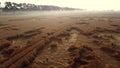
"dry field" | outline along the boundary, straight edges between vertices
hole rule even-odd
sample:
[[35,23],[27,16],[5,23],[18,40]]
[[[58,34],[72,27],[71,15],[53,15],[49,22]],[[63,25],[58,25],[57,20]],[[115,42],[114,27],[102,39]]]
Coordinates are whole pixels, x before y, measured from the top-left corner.
[[120,13],[118,12],[89,12],[77,11],[69,12],[71,11],[67,11],[65,12],[30,12],[23,14],[14,14],[0,15],[0,68],[120,68]]

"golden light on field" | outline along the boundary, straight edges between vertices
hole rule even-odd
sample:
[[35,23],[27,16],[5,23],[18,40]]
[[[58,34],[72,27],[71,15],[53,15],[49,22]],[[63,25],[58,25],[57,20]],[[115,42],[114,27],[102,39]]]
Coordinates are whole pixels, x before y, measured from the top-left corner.
[[91,10],[120,10],[119,6],[120,6],[119,2],[120,4],[120,0],[0,0],[1,3],[2,1],[2,3],[6,1],[8,1],[20,3],[25,3],[23,2],[27,3],[31,3],[39,5],[39,4],[42,5],[54,5],[58,6],[67,7],[79,8]]

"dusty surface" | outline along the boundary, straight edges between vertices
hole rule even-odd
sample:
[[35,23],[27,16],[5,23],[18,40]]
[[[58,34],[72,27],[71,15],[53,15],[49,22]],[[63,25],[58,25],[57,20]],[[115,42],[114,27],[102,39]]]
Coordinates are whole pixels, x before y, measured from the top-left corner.
[[68,12],[35,12],[27,14],[15,15],[1,15],[0,18],[0,68],[119,68],[120,66],[120,13],[118,12],[81,12],[75,11],[71,12],[67,11]]

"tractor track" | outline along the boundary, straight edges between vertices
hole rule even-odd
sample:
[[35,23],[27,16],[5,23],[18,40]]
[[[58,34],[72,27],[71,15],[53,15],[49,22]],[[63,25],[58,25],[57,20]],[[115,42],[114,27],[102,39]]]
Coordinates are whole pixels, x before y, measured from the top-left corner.
[[[58,30],[52,35],[48,36],[49,35],[45,34],[40,35],[39,39],[36,40],[38,41],[34,41],[31,45],[32,46],[28,46],[19,51],[18,53],[10,57],[4,61],[0,64],[0,68],[21,68],[21,66],[25,66],[29,64],[22,65],[27,62],[24,61],[28,61],[28,63],[32,62],[36,56],[38,51],[38,50],[42,50],[43,48],[44,46],[45,48],[45,43],[49,41],[46,40],[49,40],[51,37],[59,35],[59,33],[60,33],[67,29],[67,27],[68,29],[71,24],[67,24],[69,25],[64,26]],[[43,38],[44,37],[46,38]]]

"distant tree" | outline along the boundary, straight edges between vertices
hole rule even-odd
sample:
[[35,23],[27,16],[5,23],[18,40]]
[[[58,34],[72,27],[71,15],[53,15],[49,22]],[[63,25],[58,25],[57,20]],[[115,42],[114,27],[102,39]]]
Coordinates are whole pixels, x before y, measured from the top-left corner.
[[0,9],[1,7],[1,1],[0,3]]
[[12,6],[15,6],[17,9],[18,4],[14,2],[13,1]]
[[[45,11],[58,10],[74,10],[71,8],[67,8],[69,7],[62,8],[57,6],[45,5],[38,5],[27,3],[19,3],[11,2],[13,3],[9,2],[5,2],[5,7],[2,9],[6,11],[11,11],[15,12],[17,10],[26,10],[24,11],[28,10],[26,11],[37,10]],[[1,1],[0,3],[1,5]]]
[[10,2],[5,2],[5,8],[7,9],[11,9],[12,7],[12,3]]
[[15,11],[18,10],[18,4],[14,2],[13,1],[11,10]]
[[9,2],[5,2],[5,8],[4,6],[3,11],[5,11],[10,12],[8,11],[16,12],[14,11],[18,10],[18,6],[17,8],[18,4],[14,2],[13,3]]
[[25,3],[22,4],[23,7],[22,7],[24,10],[27,9],[27,4]]
[[20,3],[18,5],[17,3],[18,9],[23,9],[23,5],[24,4]]
[[11,10],[12,6],[12,3],[10,2],[5,2],[5,8],[4,6],[3,10],[7,11]]

